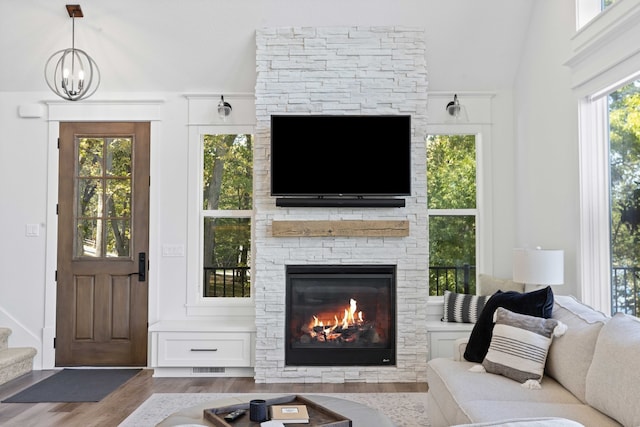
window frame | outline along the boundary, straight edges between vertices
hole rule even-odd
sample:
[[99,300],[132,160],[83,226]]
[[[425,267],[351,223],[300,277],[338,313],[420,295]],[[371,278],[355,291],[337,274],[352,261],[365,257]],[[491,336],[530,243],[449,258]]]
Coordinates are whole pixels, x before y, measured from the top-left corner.
[[203,223],[205,217],[219,218],[249,218],[251,222],[251,277],[254,277],[255,249],[255,209],[247,210],[204,210],[203,205],[203,148],[205,135],[226,134],[248,134],[255,135],[255,126],[247,125],[222,124],[222,125],[194,126],[190,128],[188,154],[188,210],[187,231],[188,235],[187,252],[187,287],[186,305],[187,315],[241,316],[254,314],[254,283],[252,279],[251,297],[203,297],[203,267],[202,256],[204,247],[203,234]]
[[[608,114],[607,94],[640,76],[640,53],[637,49],[637,40],[640,33],[640,9],[634,1],[618,0],[581,27],[571,39],[572,54],[565,64],[571,69],[571,88],[577,100],[578,120],[579,204],[580,214],[578,254],[578,297],[585,303],[606,314],[611,312],[611,265],[609,233]],[[576,12],[580,14],[581,0],[576,0]]]
[[582,300],[587,304],[610,316],[612,309],[612,287],[611,220],[610,169],[609,116],[608,95],[640,77],[640,71],[630,76],[625,80],[598,92],[592,96],[581,99],[579,103],[579,153],[580,187],[580,261],[579,266]]
[[[427,217],[436,216],[464,216],[475,215],[476,223],[476,267],[475,272],[477,285],[480,273],[487,274],[492,274],[492,262],[493,244],[491,220],[491,187],[486,184],[491,182],[490,173],[492,169],[490,148],[491,134],[491,126],[486,124],[464,123],[457,123],[453,124],[433,124],[427,126],[426,135],[474,135],[476,146],[476,209],[431,209],[427,208]],[[429,296],[431,301],[444,301],[443,296]],[[428,182],[427,184],[427,198],[428,196]]]

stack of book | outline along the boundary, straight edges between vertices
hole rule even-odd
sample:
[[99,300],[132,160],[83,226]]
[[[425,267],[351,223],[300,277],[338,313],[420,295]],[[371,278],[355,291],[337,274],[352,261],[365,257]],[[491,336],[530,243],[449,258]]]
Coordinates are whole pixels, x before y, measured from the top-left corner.
[[309,414],[306,405],[296,404],[283,404],[281,405],[273,405],[270,407],[271,415],[270,419],[273,421],[278,421],[283,424],[292,423],[309,423]]

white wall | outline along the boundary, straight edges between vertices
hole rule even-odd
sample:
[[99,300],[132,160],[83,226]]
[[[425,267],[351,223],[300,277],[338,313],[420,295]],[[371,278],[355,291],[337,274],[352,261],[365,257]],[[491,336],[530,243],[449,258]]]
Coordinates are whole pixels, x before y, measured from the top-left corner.
[[[242,30],[221,41],[218,30],[204,31],[198,13],[182,15],[167,4],[156,10],[149,3],[143,12],[135,1],[136,13],[121,15],[131,1],[87,2],[83,24],[91,28],[90,41],[102,36],[112,44],[126,39],[128,47],[119,51],[118,61],[110,61],[107,54],[102,61],[104,84],[92,100],[162,99],[157,143],[152,143],[152,240],[156,257],[150,260],[150,321],[185,317],[187,257],[159,257],[162,244],[187,245],[187,175],[188,115],[186,93],[253,92],[255,81],[255,28],[273,25],[389,25],[424,26],[426,33],[426,54],[429,91],[490,91],[496,94],[492,102],[492,177],[493,247],[491,271],[498,277],[511,276],[511,255],[517,226],[519,240],[525,244],[529,235],[536,238],[535,244],[563,247],[567,253],[567,267],[576,261],[570,256],[576,237],[574,220],[576,203],[562,198],[575,189],[575,137],[571,120],[548,117],[544,88],[551,84],[553,97],[568,91],[561,65],[533,72],[520,72],[517,95],[513,96],[512,75],[520,59],[519,48],[531,3],[536,4],[535,37],[531,37],[524,58],[530,64],[565,57],[563,43],[568,31],[558,30],[571,21],[569,2],[496,0],[483,2],[480,8],[475,0],[455,2],[429,1],[388,2],[376,0],[376,7],[362,8],[362,0],[336,14],[305,9],[296,2],[271,2],[267,12],[264,5],[252,11],[244,7],[221,7],[221,2],[194,1],[192,7],[201,7],[211,25],[224,21],[229,31]],[[68,25],[68,17],[58,16],[65,2],[37,1],[38,5],[19,3],[20,10],[8,10],[9,2],[1,2],[0,54],[17,59],[3,66],[0,74],[8,72],[23,91],[7,92],[7,77],[0,82],[0,128],[4,132],[0,145],[0,206],[0,325],[13,328],[10,346],[30,345],[39,349],[34,369],[51,368],[41,357],[53,352],[51,339],[55,322],[55,283],[47,278],[47,246],[48,210],[55,202],[56,194],[49,193],[47,154],[50,149],[45,100],[54,100],[54,95],[43,87],[41,67],[50,52],[39,45],[52,24],[57,28]],[[176,64],[162,48],[152,63],[181,71],[169,73],[169,77],[179,75],[185,85],[146,71],[139,57],[155,36],[164,39],[165,25],[151,25],[163,18],[183,28],[198,22],[202,32],[188,33],[198,38],[177,43],[185,48]],[[530,107],[518,109],[518,135],[523,144],[532,144],[532,170],[514,165],[515,143],[512,107],[527,101]],[[515,175],[524,170],[526,181],[517,186],[536,198],[517,210],[526,220],[516,220],[514,213]],[[41,104],[46,110],[42,118],[18,118],[19,105]],[[547,177],[543,191],[529,189],[542,166],[551,164],[556,175]],[[39,237],[25,237],[25,224],[42,224]],[[547,129],[554,129],[554,141],[569,141],[573,148],[547,142]],[[548,163],[542,154],[545,147],[555,150],[559,158]],[[563,206],[562,216],[549,214],[548,206]],[[235,78],[230,69],[248,69],[253,77],[247,78],[244,72]],[[560,102],[565,116],[572,115],[566,99]],[[227,43],[222,57],[212,52],[215,47]],[[139,86],[127,77],[142,79]],[[89,18],[98,11],[102,12],[92,22]],[[68,37],[67,27],[57,32]],[[546,203],[546,188],[553,204]],[[144,88],[144,93],[124,91]],[[545,35],[546,31],[556,35],[555,40]],[[233,97],[225,94],[225,99],[233,103]],[[222,65],[222,74],[213,69]],[[159,52],[155,44],[149,52]],[[334,8],[344,7],[335,1]]]
[[571,78],[569,69],[563,65],[569,58],[571,37],[575,32],[572,23],[575,19],[573,2],[561,2],[549,0],[535,2],[514,90],[516,155],[515,162],[516,243],[518,247],[561,249],[565,251],[565,286],[553,288],[557,293],[578,295],[579,289],[577,282],[576,259],[579,237],[578,127],[577,112],[577,101],[571,91]]
[[[46,174],[47,168],[47,125],[42,118],[18,119],[18,105],[37,102],[44,94],[24,93],[1,93],[0,98],[0,128],[5,136],[0,143],[0,261],[0,270],[2,274],[0,281],[0,324],[12,329],[13,333],[9,338],[9,346],[34,346],[40,350],[41,333],[44,323],[45,305],[45,285],[44,276],[47,186]],[[40,224],[39,237],[25,237],[25,224]],[[40,351],[35,362],[37,367],[41,355]]]

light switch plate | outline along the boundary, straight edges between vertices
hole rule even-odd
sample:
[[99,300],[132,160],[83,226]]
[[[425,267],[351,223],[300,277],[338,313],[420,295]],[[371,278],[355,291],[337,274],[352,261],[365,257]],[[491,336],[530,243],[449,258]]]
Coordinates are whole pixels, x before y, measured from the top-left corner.
[[181,257],[185,255],[184,245],[163,244],[162,249],[162,256],[165,257]]
[[28,237],[35,237],[39,236],[40,226],[40,224],[26,224],[26,228],[25,235]]

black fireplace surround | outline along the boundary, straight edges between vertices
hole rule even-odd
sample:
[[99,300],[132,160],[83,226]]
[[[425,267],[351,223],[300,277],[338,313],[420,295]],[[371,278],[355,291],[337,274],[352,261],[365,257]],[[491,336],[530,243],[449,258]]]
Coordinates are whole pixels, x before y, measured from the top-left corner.
[[286,269],[286,331],[285,366],[345,366],[396,365],[396,265],[288,265]]

